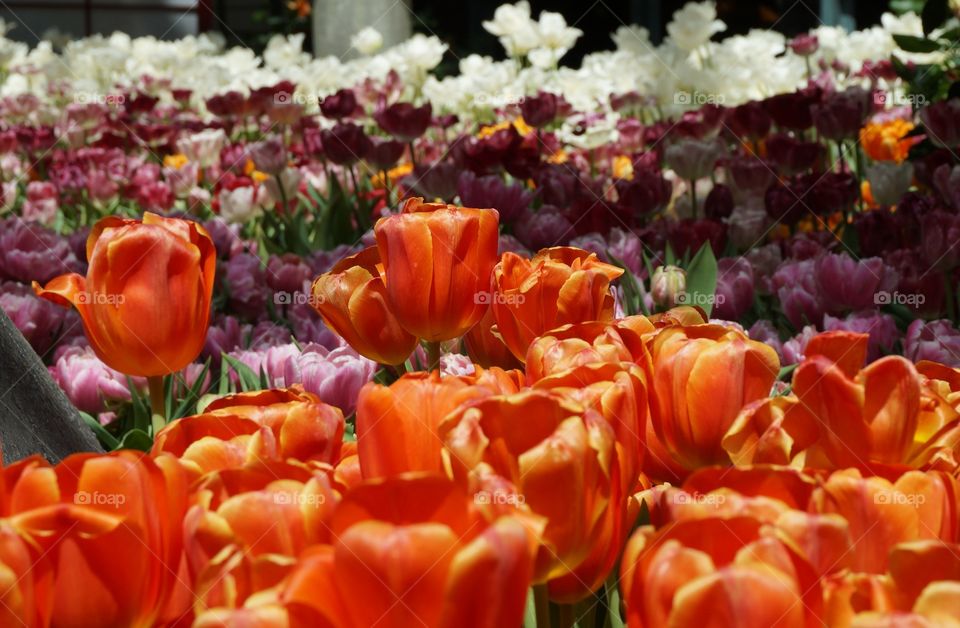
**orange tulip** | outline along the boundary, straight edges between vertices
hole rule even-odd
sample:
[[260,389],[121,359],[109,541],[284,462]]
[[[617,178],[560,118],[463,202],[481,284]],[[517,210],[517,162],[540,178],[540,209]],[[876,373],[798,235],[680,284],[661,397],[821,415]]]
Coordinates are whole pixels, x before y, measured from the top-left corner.
[[722,445],[723,438],[741,410],[750,402],[767,397],[779,373],[779,360],[774,350],[765,344],[751,340],[739,332],[718,325],[700,325],[689,327],[676,326],[663,329],[654,337],[650,345],[653,362],[651,401],[651,421],[657,437],[671,457],[688,470],[712,464],[729,465],[730,459]]
[[797,399],[792,396],[779,396],[755,401],[747,405],[739,414],[724,436],[721,443],[733,462],[738,465],[763,464],[774,464],[785,465],[790,464],[801,450],[810,444],[809,440],[816,437],[811,436],[805,441],[802,436],[802,428],[806,426],[806,422],[798,421]]
[[410,475],[363,483],[346,494],[330,522],[333,546],[318,546],[303,555],[279,596],[291,613],[298,612],[306,625],[347,628],[423,626],[433,628],[517,626],[521,625],[535,546],[532,536],[517,518],[505,516],[489,522],[481,516],[469,496],[451,481],[436,476]]
[[[154,626],[176,621],[189,611],[191,582],[183,555],[182,524],[188,501],[188,474],[173,457],[163,456],[153,459],[142,453],[124,451],[106,455],[76,454],[53,467],[36,457],[24,460],[3,469],[2,517],[0,555],[9,570],[21,571],[24,578],[33,578],[33,585],[18,584],[19,591],[34,595],[30,606],[19,606],[28,614],[9,625],[87,626],[92,623],[105,626]],[[10,541],[9,530],[13,529],[30,551],[30,567],[25,573],[20,569],[23,556]]]
[[380,268],[380,256],[375,246],[340,261],[332,269],[315,280],[312,287],[313,305],[328,326],[363,356],[380,363],[394,365],[403,363],[417,346],[417,338],[403,329],[388,304],[386,290]]
[[197,504],[191,507],[183,521],[187,559],[195,586],[194,610],[198,615],[211,608],[237,608],[244,605],[251,595],[278,585],[291,569],[297,556],[312,544],[330,542],[328,523],[341,498],[330,467],[310,467],[296,463],[260,462],[240,468],[226,470],[207,475],[196,489]]
[[882,574],[887,570],[888,554],[895,545],[904,542],[927,539],[938,539],[950,542],[957,541],[958,484],[956,480],[944,474],[909,471],[892,482],[881,477],[864,477],[855,469],[834,472],[812,495],[809,510],[818,514],[837,513],[847,520],[853,542],[851,568],[859,572]]
[[289,389],[257,391],[226,396],[209,403],[203,414],[181,419],[170,424],[157,434],[152,450],[153,456],[165,451],[178,457],[188,467],[202,474],[229,468],[236,468],[256,460],[279,460],[294,458],[303,461],[315,460],[332,464],[339,459],[344,427],[344,419],[339,409],[320,402],[316,396],[296,386]]
[[812,434],[817,443],[808,454],[808,463],[822,460],[822,466],[870,468],[872,464],[904,464],[921,469],[937,465],[953,471],[957,465],[957,452],[960,448],[960,420],[945,400],[938,407],[935,395],[927,389],[911,362],[900,357],[890,356],[874,362],[851,378],[837,364],[819,356],[804,361],[795,371],[793,389],[799,401],[795,413],[805,422],[801,430]]
[[147,212],[141,221],[108,216],[95,225],[87,240],[88,273],[86,277],[73,273],[54,278],[43,289],[35,281],[34,289],[38,296],[64,306],[74,306],[80,314],[88,340],[99,358],[109,366],[123,373],[136,376],[160,376],[183,369],[197,357],[204,344],[210,313],[215,269],[216,253],[212,240],[198,223],[186,220],[166,218]]
[[464,208],[450,205],[425,203],[418,197],[405,202],[402,213],[379,219],[374,229],[383,266],[388,302],[396,318],[407,332],[427,341],[436,342],[460,337],[479,322],[489,301],[490,273],[495,263],[498,244],[498,214],[496,210]]
[[468,354],[474,363],[486,367],[496,366],[509,369],[521,367],[522,363],[514,356],[493,329],[495,322],[492,307],[487,307],[481,320],[464,336],[464,340]]
[[[448,416],[440,427],[440,436],[444,438],[454,476],[469,485],[494,506],[503,505],[509,512],[518,506],[546,520],[536,565],[535,582],[552,581],[576,573],[577,582],[551,583],[551,595],[558,600],[576,599],[594,590],[604,578],[612,565],[593,553],[596,545],[602,545],[604,553],[614,544],[626,503],[613,428],[596,413],[559,394],[540,390],[528,390],[512,395],[495,396],[479,400]],[[589,558],[589,573],[577,570]]]
[[760,521],[747,517],[696,519],[677,522],[656,533],[650,526],[638,529],[626,546],[621,565],[621,583],[628,624],[631,628],[646,626],[674,626],[678,628],[712,626],[765,627],[771,626],[794,627],[821,625],[822,606],[820,585],[807,561],[793,546],[778,539],[773,531],[764,528]]
[[580,366],[599,363],[620,364],[636,363],[645,368],[649,368],[649,357],[643,339],[645,335],[653,333],[656,329],[644,316],[633,316],[609,323],[595,321],[568,325],[552,330],[534,340],[527,351],[525,365],[527,381],[531,385],[551,376]]
[[364,478],[386,477],[408,471],[443,471],[442,442],[437,431],[442,419],[463,404],[496,393],[495,386],[476,386],[472,378],[451,376],[441,377],[438,371],[406,374],[388,387],[370,382],[362,388],[358,398],[356,421],[356,430],[360,468]]
[[596,255],[576,248],[557,247],[542,250],[529,260],[512,253],[505,253],[494,269],[492,307],[498,333],[512,353],[520,360],[524,360],[529,347],[535,338],[564,325],[592,321],[610,321],[614,313],[614,301],[609,284],[623,273],[622,269],[599,261]]

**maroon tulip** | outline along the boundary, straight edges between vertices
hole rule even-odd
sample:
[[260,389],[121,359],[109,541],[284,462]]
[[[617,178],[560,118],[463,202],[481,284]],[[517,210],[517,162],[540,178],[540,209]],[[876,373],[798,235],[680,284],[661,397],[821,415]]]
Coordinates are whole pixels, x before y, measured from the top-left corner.
[[235,116],[239,116],[244,113],[246,102],[244,95],[236,91],[230,91],[223,94],[219,94],[209,98],[206,102],[206,106],[209,112],[219,117]]
[[707,218],[714,220],[720,220],[728,217],[732,214],[734,207],[734,203],[733,194],[728,186],[721,184],[716,184],[711,190],[706,199],[704,205],[704,211]]
[[762,103],[754,100],[728,110],[726,114],[726,124],[734,134],[740,137],[755,140],[761,139],[767,136],[771,128],[772,120],[770,116],[764,108]]
[[520,108],[523,119],[529,126],[536,128],[542,128],[553,122],[557,115],[557,98],[554,94],[540,91],[538,95],[524,98],[520,104]]
[[820,87],[809,87],[792,93],[780,94],[769,98],[763,101],[766,109],[778,126],[792,130],[803,131],[814,125],[811,113],[811,106],[820,100]]
[[650,168],[640,168],[634,170],[634,177],[630,180],[619,180],[616,184],[618,206],[627,214],[633,217],[638,218],[660,210],[669,202],[672,192],[672,187],[662,175],[661,171]]
[[393,167],[399,160],[403,154],[405,147],[401,142],[394,140],[374,139],[370,149],[365,157],[367,161],[379,170],[387,170]]
[[824,149],[822,145],[814,142],[805,142],[784,134],[775,134],[768,139],[766,143],[767,156],[772,163],[777,166],[780,171],[787,175],[793,175],[810,170],[822,157]]
[[960,98],[938,102],[921,109],[919,115],[929,138],[935,145],[946,148],[953,148],[960,145]]
[[416,107],[410,102],[400,102],[380,110],[374,116],[381,128],[392,135],[398,140],[404,142],[411,142],[424,134],[430,123],[432,114],[432,105],[428,103],[420,107]]
[[692,256],[698,252],[705,243],[709,242],[715,255],[719,256],[726,240],[726,226],[722,223],[711,220],[699,220],[685,219],[671,224],[668,229],[668,238],[675,253],[681,257],[688,254]]
[[465,167],[479,174],[491,173],[497,171],[502,165],[508,156],[521,145],[522,139],[516,129],[512,125],[507,128],[499,130],[485,138],[469,137],[462,144],[462,157]]
[[495,208],[499,211],[501,224],[513,223],[529,206],[535,194],[523,185],[517,183],[508,185],[500,176],[492,175],[479,177],[469,171],[465,171],[460,175],[457,186],[457,191],[462,206],[481,208]]
[[320,108],[321,112],[325,117],[338,120],[352,115],[357,108],[357,99],[352,89],[342,89],[322,99],[320,103]]
[[827,97],[823,103],[813,105],[812,112],[814,123],[821,136],[831,140],[838,141],[857,137],[863,124],[871,112],[872,100],[872,92],[860,87],[851,87],[844,91],[835,93]]
[[366,156],[373,145],[361,126],[348,122],[342,122],[337,124],[331,129],[321,131],[322,144],[326,157],[332,162],[339,165],[351,165]]
[[414,193],[428,199],[441,199],[445,201],[451,201],[457,192],[458,169],[452,161],[444,161],[431,164],[421,164],[415,167],[412,173],[402,179],[401,183]]

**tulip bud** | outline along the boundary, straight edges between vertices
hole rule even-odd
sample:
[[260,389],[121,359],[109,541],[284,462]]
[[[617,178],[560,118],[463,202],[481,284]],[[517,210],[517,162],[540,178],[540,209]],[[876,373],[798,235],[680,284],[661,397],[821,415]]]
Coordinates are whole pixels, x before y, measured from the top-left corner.
[[686,275],[684,270],[675,266],[659,266],[654,272],[651,282],[651,291],[655,304],[662,308],[668,309],[681,303],[686,290]]

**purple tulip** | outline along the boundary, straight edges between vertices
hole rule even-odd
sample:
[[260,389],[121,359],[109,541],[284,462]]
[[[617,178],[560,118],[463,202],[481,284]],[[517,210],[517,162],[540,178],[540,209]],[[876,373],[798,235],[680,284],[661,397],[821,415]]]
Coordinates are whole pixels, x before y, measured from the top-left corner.
[[287,163],[286,150],[281,140],[277,137],[270,137],[270,138],[250,145],[248,149],[248,153],[257,170],[272,176],[278,175],[283,170]]
[[266,271],[266,283],[274,291],[292,295],[302,290],[304,283],[314,277],[313,269],[301,258],[294,254],[289,253],[281,256],[273,255],[268,259]]
[[55,276],[72,272],[83,272],[83,265],[73,252],[68,239],[36,224],[31,225],[18,217],[12,217],[0,223],[0,278],[10,278],[27,284],[34,280],[44,284]]
[[516,254],[527,257],[531,256],[531,252],[514,236],[509,234],[502,234],[499,236],[498,251],[498,255],[508,252],[516,253]]
[[609,262],[607,255],[607,251],[608,245],[606,240],[597,232],[593,232],[581,235],[574,238],[569,241],[569,246],[579,248],[597,254],[598,258],[605,262]]
[[770,186],[776,176],[775,171],[767,164],[758,158],[751,156],[731,158],[726,165],[732,187],[738,194],[738,198],[745,196],[762,196]]
[[645,271],[643,260],[643,244],[638,235],[615,226],[609,233],[607,239],[607,249],[610,254],[622,263],[637,277],[642,277]]
[[494,208],[498,210],[501,224],[509,224],[514,222],[521,214],[527,210],[534,196],[533,192],[520,184],[506,184],[501,177],[496,175],[478,176],[469,171],[464,171],[459,178],[457,186],[457,193],[463,206],[478,208]]
[[544,205],[536,212],[526,212],[515,225],[515,235],[530,251],[537,251],[546,247],[558,246],[566,244],[574,233],[569,219],[556,207]]
[[939,208],[923,216],[921,220],[922,239],[921,248],[924,259],[928,266],[943,270],[949,270],[955,268],[960,262],[960,249],[957,245],[960,240],[960,216],[944,211]]
[[960,367],[960,331],[948,320],[944,319],[927,322],[917,318],[909,326],[903,341],[904,349],[904,356],[914,362],[925,360],[936,362],[955,368]]
[[748,259],[744,257],[724,258],[718,261],[718,269],[715,304],[713,310],[713,316],[719,319],[737,321],[752,307],[754,298],[754,278],[753,269]]
[[329,251],[325,251],[319,250],[312,253],[305,258],[305,262],[311,267],[315,276],[327,272],[338,262],[342,259],[356,253],[359,249],[347,244],[342,244]]
[[807,325],[795,336],[782,344],[782,364],[786,366],[800,363],[804,360],[806,347],[810,340],[819,333],[815,327],[811,325]]
[[769,294],[775,291],[772,278],[782,263],[783,259],[781,249],[777,244],[769,244],[751,249],[746,255],[750,262],[753,269],[757,287],[758,287],[761,293]]
[[30,287],[14,282],[1,282],[0,287],[0,306],[38,355],[44,356],[67,328],[81,329],[79,316],[72,311],[36,297]]
[[265,312],[267,297],[266,277],[259,258],[249,253],[241,253],[229,259],[225,265],[224,281],[228,292],[231,311],[250,320],[258,320]]
[[826,253],[815,260],[815,271],[819,290],[826,308],[832,312],[869,309],[884,301],[883,294],[893,292],[896,288],[899,279],[895,271],[889,267],[879,258],[856,260],[845,254]]
[[432,105],[428,103],[420,107],[415,107],[412,103],[404,102],[398,102],[375,113],[374,117],[381,128],[392,135],[401,142],[411,142],[424,134],[429,125],[432,115]]
[[332,350],[316,345],[305,345],[301,354],[289,356],[284,362],[283,375],[284,385],[302,384],[307,391],[318,395],[323,402],[339,408],[348,416],[353,413],[360,388],[372,378],[377,368],[376,363],[357,354],[352,348],[345,346]]
[[258,350],[265,350],[290,343],[291,337],[290,329],[284,326],[268,321],[261,321],[254,326],[250,332],[248,344],[251,349]]
[[221,353],[228,353],[243,346],[245,336],[249,331],[249,326],[241,325],[237,317],[226,315],[221,315],[211,322],[207,332],[204,348],[201,354],[201,359],[212,358],[215,364],[219,363]]
[[220,258],[228,259],[238,254],[245,252],[256,253],[256,242],[246,242],[240,237],[241,225],[237,224],[230,224],[218,217],[204,222],[203,226],[211,237]]
[[889,315],[879,313],[875,311],[862,311],[847,315],[843,320],[828,315],[824,317],[823,331],[848,331],[860,333],[865,333],[869,334],[868,349],[868,362],[874,361],[893,352],[893,348],[900,337],[900,333],[893,318]]
[[774,273],[772,283],[787,319],[798,329],[809,324],[818,325],[822,322],[824,307],[820,296],[815,273],[815,260],[804,260],[797,262],[789,262],[783,265]]
[[758,319],[748,331],[748,336],[753,340],[765,343],[770,346],[781,356],[781,361],[783,358],[783,344],[776,329],[770,321],[765,319]]
[[[95,415],[105,410],[108,402],[128,401],[132,398],[124,375],[112,369],[99,360],[91,347],[70,347],[61,353],[50,370],[51,375],[73,404],[82,411]],[[140,378],[134,378],[135,383]]]

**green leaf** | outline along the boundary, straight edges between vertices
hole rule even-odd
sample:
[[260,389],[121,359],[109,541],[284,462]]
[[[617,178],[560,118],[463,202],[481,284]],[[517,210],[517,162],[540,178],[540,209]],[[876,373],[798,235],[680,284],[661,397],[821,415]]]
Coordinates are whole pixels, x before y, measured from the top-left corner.
[[99,440],[106,450],[111,451],[117,449],[120,443],[96,418],[87,413],[80,411],[79,413],[81,417],[91,430],[95,433]]
[[941,44],[937,41],[928,39],[924,37],[918,37],[909,35],[895,34],[893,37],[898,46],[904,51],[914,53],[928,53],[937,51],[941,49]]
[[629,316],[639,314],[650,315],[643,300],[643,291],[636,277],[624,262],[623,262],[607,250],[607,257],[617,266],[621,268],[624,272],[620,279],[620,284],[623,290],[623,305],[625,313]]
[[528,591],[524,613],[523,628],[536,628],[537,624],[536,619],[536,611],[534,591],[531,586]]
[[223,354],[223,359],[238,375],[240,382],[241,390],[244,392],[260,390],[260,380],[258,375],[249,367],[238,360],[226,354]]
[[921,12],[921,18],[924,34],[928,35],[934,30],[946,22],[950,15],[950,10],[948,4],[948,0],[927,0]]
[[148,452],[152,448],[153,442],[152,438],[145,432],[139,429],[135,429],[127,432],[123,437],[119,445],[119,449],[131,449]]
[[187,411],[193,405],[195,410],[194,402],[200,399],[203,385],[210,368],[211,358],[207,358],[203,368],[193,385],[186,390],[179,404],[172,414],[168,415],[172,420],[186,416]]
[[710,244],[705,243],[691,261],[686,270],[686,303],[700,306],[708,316],[712,313],[713,299],[716,292],[718,266]]

